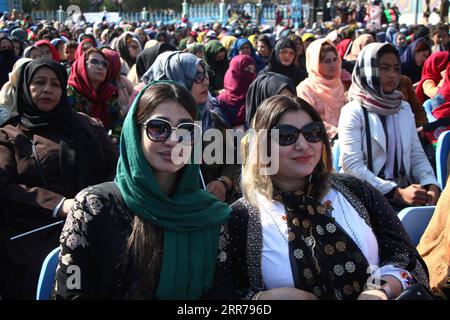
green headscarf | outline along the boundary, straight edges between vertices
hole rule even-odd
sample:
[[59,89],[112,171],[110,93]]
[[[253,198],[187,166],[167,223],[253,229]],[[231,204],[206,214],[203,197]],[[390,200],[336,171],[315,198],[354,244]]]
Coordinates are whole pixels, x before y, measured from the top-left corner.
[[141,97],[147,88],[157,83],[176,83],[172,81],[155,81],[144,87],[135,100],[125,120],[120,141],[120,147],[121,155],[119,160],[115,182],[119,188],[126,204],[133,212],[148,221],[164,229],[163,252],[161,269],[158,287],[156,293],[156,299],[198,299],[212,284],[218,248],[220,226],[226,222],[231,210],[228,206],[213,196],[206,190],[200,188],[198,164],[187,164],[182,170],[174,194],[169,197],[161,191],[159,184],[155,177],[153,169],[147,161],[141,148],[139,131],[135,121],[135,113]]

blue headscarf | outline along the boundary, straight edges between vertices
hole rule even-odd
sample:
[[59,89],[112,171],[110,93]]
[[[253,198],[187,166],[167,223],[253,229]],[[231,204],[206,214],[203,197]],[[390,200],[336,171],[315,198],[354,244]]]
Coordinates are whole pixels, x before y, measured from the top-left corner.
[[419,44],[426,43],[428,47],[431,54],[431,49],[428,44],[424,38],[419,38],[410,44],[402,55],[401,58],[401,66],[402,74],[407,76],[411,79],[413,83],[419,82],[421,78],[422,70],[423,66],[418,66],[415,61],[415,57],[416,49]]
[[245,44],[249,45],[251,49],[251,57],[255,60],[257,72],[261,71],[265,66],[265,62],[257,55],[255,50],[253,46],[250,41],[246,38],[241,38],[237,40],[236,40],[229,54],[229,60],[238,55],[239,55],[239,51],[241,47]]

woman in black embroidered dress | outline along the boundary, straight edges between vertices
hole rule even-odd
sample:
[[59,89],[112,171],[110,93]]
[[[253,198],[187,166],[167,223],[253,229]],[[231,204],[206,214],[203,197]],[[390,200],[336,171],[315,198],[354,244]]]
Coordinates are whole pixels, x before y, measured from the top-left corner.
[[[345,299],[380,300],[393,299],[416,281],[428,286],[426,266],[411,243],[396,214],[381,194],[368,184],[352,176],[331,174],[331,152],[325,129],[317,112],[302,99],[282,96],[275,96],[265,101],[257,110],[253,124],[254,130],[247,161],[243,170],[242,185],[244,196],[232,205],[233,211],[227,227],[221,258],[215,293],[219,298],[248,299]],[[262,157],[267,154],[271,162]]]

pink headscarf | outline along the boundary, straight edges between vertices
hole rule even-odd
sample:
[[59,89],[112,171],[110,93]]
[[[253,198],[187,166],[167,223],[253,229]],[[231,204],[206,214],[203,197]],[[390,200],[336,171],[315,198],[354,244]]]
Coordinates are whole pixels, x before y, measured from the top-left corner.
[[322,120],[332,125],[337,127],[341,108],[346,102],[345,92],[343,84],[341,80],[341,58],[337,54],[338,64],[335,74],[331,80],[325,78],[319,73],[320,55],[322,44],[326,43],[334,47],[333,42],[327,39],[320,39],[312,42],[308,47],[306,53],[306,62],[308,77],[297,86],[297,95],[305,100],[313,106],[318,112],[322,118]]

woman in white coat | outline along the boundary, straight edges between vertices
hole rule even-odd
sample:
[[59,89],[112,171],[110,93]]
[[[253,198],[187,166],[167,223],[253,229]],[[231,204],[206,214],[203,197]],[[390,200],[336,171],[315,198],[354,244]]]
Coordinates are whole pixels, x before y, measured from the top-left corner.
[[440,192],[435,175],[419,141],[415,126],[414,117],[409,104],[402,100],[401,92],[396,91],[400,76],[400,61],[398,52],[391,44],[372,43],[363,49],[358,58],[352,77],[352,85],[349,92],[349,103],[342,108],[338,127],[340,150],[340,164],[344,172],[354,175],[365,180],[377,189],[397,207],[416,205],[435,205],[439,197]]

